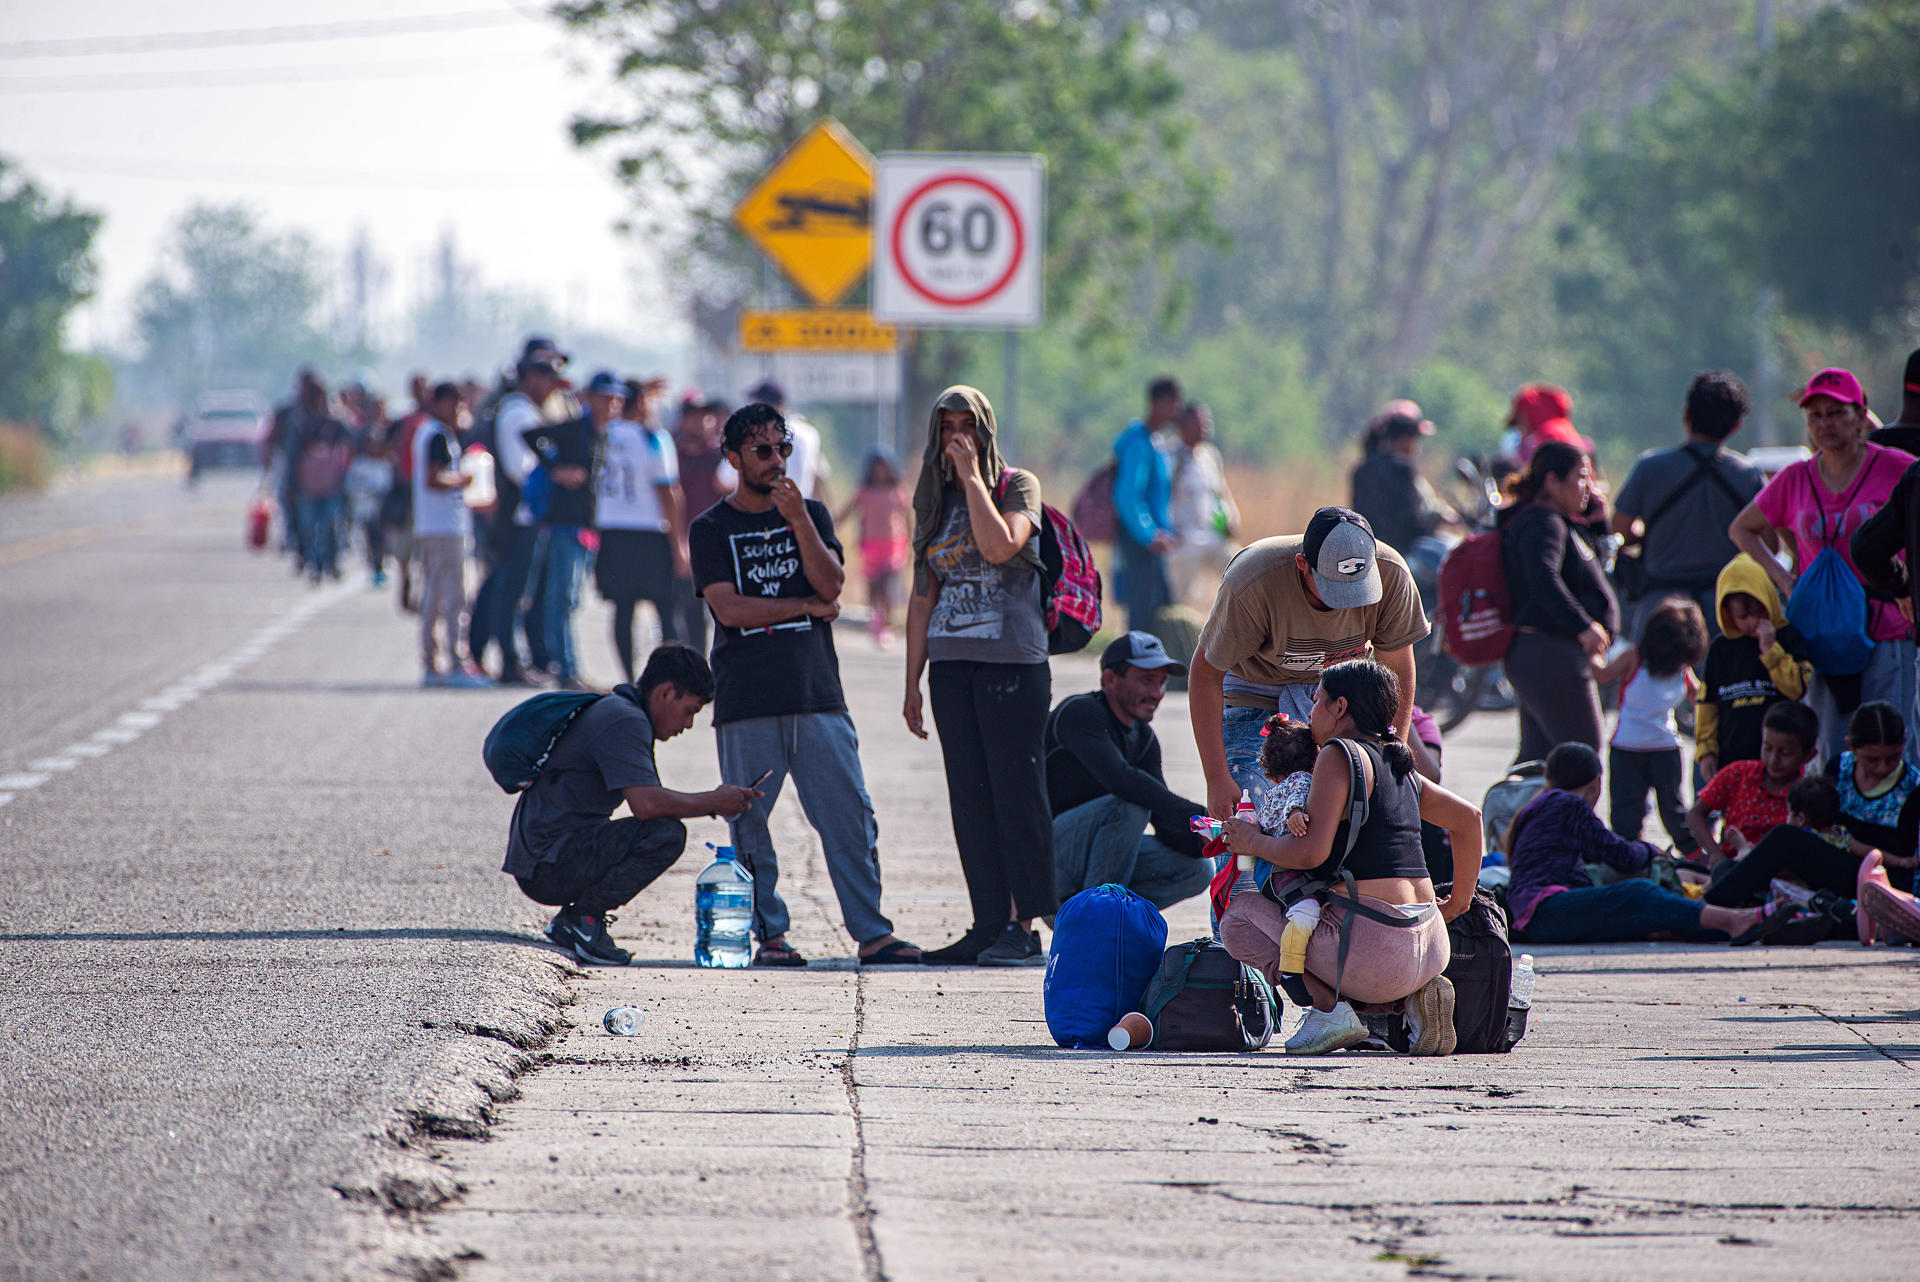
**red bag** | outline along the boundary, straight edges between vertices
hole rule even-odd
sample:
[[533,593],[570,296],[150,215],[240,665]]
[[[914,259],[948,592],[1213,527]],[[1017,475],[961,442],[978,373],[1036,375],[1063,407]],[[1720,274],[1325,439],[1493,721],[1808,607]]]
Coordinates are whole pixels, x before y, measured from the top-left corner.
[[1505,575],[1500,532],[1493,530],[1469,538],[1450,551],[1440,565],[1437,583],[1438,610],[1444,629],[1444,643],[1447,651],[1460,664],[1476,667],[1500,662],[1510,648],[1515,631],[1512,606]]
[[252,550],[261,551],[266,547],[271,519],[271,510],[265,496],[257,493],[248,504],[246,527],[247,544]]
[[1071,520],[1083,538],[1091,542],[1112,543],[1118,538],[1119,522],[1113,498],[1113,491],[1117,475],[1117,460],[1110,460],[1092,475],[1073,502]]
[[[1209,885],[1209,895],[1215,923],[1222,919],[1230,903],[1233,885],[1238,876],[1237,860],[1229,858],[1225,865],[1216,871]],[[1214,838],[1206,843],[1203,849],[1203,855],[1210,859],[1228,854],[1223,838]]]

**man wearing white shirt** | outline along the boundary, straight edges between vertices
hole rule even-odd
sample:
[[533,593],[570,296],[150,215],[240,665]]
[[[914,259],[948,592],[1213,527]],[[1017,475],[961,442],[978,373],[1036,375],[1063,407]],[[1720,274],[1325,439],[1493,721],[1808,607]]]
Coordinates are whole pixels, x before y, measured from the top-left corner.
[[[635,668],[633,618],[638,603],[643,600],[652,604],[660,622],[663,642],[685,641],[674,580],[690,577],[686,540],[686,525],[675,444],[664,431],[628,415],[609,424],[599,483],[597,518],[600,540],[594,574],[600,594],[613,605],[613,638],[623,671],[631,682]],[[629,407],[643,406],[644,386],[629,382]]]
[[560,367],[550,358],[559,354],[542,352],[519,363],[515,390],[503,397],[496,411],[494,429],[495,479],[501,496],[495,520],[507,527],[495,544],[498,555],[490,595],[493,624],[491,631],[502,649],[501,685],[532,685],[522,665],[515,627],[519,621],[526,633],[528,659],[534,669],[545,669],[547,657],[537,599],[525,612],[521,609],[533,568],[539,528],[519,494],[537,461],[525,434],[546,424],[541,407],[561,385]]
[[[454,429],[461,408],[458,385],[445,381],[432,389],[425,407],[428,415],[418,425],[412,441],[412,523],[414,553],[421,565],[420,630],[423,667],[422,686],[480,687],[492,684],[485,676],[464,667],[460,661],[461,617],[466,608],[465,567],[472,517],[463,493],[471,479],[461,471]],[[439,632],[444,629],[447,667],[441,668]]]

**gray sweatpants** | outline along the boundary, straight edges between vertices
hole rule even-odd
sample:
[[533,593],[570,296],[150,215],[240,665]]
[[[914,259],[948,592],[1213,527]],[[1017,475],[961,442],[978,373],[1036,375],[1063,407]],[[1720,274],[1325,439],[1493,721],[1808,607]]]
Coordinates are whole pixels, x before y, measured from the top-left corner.
[[877,846],[877,824],[859,760],[857,735],[849,715],[845,711],[747,719],[729,722],[715,729],[723,781],[746,786],[770,770],[772,774],[759,787],[765,795],[731,823],[735,852],[754,879],[756,934],[762,941],[782,936],[790,926],[790,914],[777,889],[778,863],[767,821],[788,775],[792,776],[805,817],[820,837],[828,873],[840,905],[844,927],[857,943],[866,943],[892,933],[892,925],[880,910],[881,884]]
[[466,536],[459,534],[426,534],[414,536],[414,549],[421,566],[420,619],[420,637],[423,666],[429,672],[439,669],[436,631],[443,629],[448,660],[447,671],[458,671],[462,616],[466,607],[465,571],[466,553]]
[[1109,794],[1063,812],[1053,818],[1055,887],[1061,904],[1084,889],[1110,883],[1122,885],[1162,909],[1206,890],[1214,870],[1211,859],[1186,857],[1146,830],[1150,816],[1146,809]]

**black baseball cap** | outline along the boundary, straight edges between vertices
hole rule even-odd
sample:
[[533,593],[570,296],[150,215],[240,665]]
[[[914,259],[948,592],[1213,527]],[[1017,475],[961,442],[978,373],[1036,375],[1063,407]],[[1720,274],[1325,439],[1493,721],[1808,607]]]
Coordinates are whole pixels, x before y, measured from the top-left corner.
[[1328,506],[1316,510],[1307,527],[1302,549],[1311,569],[1317,594],[1326,605],[1335,609],[1351,609],[1375,604],[1384,596],[1378,564],[1378,543],[1365,517],[1346,507]]
[[1120,671],[1129,666],[1150,670],[1167,669],[1177,676],[1185,676],[1188,670],[1186,666],[1168,655],[1161,641],[1150,633],[1136,630],[1124,634],[1108,645],[1102,653],[1100,663],[1104,671]]

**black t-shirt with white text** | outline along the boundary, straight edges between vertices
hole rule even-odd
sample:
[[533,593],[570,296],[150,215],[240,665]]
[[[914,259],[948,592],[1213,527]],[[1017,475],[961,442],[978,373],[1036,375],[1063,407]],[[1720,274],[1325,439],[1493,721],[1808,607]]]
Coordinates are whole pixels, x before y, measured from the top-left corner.
[[[771,716],[843,711],[845,706],[830,623],[805,615],[763,628],[744,630],[716,624],[711,659],[716,681],[714,724]],[[723,499],[695,520],[689,530],[690,561],[696,587],[703,595],[710,584],[725,582],[748,599],[794,599],[817,595],[805,575],[796,534],[777,508],[760,514],[746,513]],[[805,508],[824,544],[838,559],[845,560],[827,506],[809,498]]]

